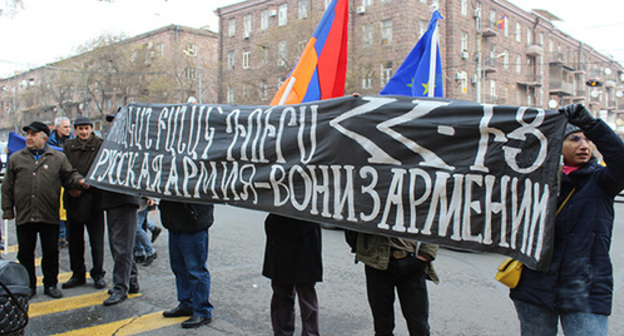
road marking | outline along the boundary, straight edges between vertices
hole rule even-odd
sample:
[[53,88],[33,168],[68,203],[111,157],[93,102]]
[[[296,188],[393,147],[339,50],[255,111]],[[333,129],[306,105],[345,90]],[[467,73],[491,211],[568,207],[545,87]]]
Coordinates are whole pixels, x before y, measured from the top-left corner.
[[188,319],[188,317],[170,318],[164,318],[161,311],[149,314],[113,322],[92,327],[85,328],[57,334],[52,336],[93,336],[114,335],[118,336],[127,335],[134,335],[140,333],[158,329],[180,323]]
[[[60,284],[68,281],[71,277],[73,273],[71,272],[65,272],[63,273],[59,273],[57,279],[58,283]],[[37,285],[39,286],[43,285],[43,276],[38,276],[37,279]],[[90,279],[90,276],[87,272],[86,277],[86,279]]]
[[[30,318],[38,316],[72,310],[91,306],[100,305],[110,296],[106,291],[102,291],[93,293],[58,299],[55,299],[31,304],[28,312]],[[143,295],[138,293],[136,294],[130,294],[128,298],[133,298]]]

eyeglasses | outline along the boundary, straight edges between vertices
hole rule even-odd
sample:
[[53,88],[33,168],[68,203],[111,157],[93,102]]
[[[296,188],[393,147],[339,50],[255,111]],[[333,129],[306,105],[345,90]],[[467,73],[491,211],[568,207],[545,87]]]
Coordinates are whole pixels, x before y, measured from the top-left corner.
[[584,140],[584,141],[589,142],[589,141],[585,136],[579,135],[571,135],[567,140],[575,143],[579,143]]

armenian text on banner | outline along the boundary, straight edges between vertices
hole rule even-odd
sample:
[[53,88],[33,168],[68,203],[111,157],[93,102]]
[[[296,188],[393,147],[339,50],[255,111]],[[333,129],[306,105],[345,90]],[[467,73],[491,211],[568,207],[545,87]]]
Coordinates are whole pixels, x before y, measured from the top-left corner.
[[460,248],[504,254],[515,258],[536,269],[546,268],[551,257],[564,117],[555,111],[523,107],[487,105],[439,98],[414,98],[399,96],[355,96],[284,106],[259,106],[187,104],[173,105],[131,104],[120,110],[88,175],[87,183],[104,189],[179,201],[222,203],[330,224],[357,231],[408,238]]

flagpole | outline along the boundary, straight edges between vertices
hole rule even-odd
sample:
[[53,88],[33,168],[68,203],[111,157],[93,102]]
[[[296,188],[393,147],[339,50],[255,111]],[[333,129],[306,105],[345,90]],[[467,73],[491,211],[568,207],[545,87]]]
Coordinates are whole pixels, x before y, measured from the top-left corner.
[[279,105],[284,105],[285,102],[293,87],[296,80],[296,78],[295,77],[291,77],[287,86],[278,104]]
[[[435,84],[437,63],[437,58],[438,32],[438,27],[436,21],[436,26],[432,35],[431,41],[430,56],[429,78],[428,83],[428,92],[427,97],[435,97]],[[438,9],[434,8],[433,12]]]

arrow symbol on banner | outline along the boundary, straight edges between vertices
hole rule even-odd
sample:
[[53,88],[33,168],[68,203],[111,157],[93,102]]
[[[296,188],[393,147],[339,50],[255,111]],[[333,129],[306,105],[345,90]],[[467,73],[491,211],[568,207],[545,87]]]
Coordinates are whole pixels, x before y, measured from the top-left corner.
[[[455,168],[446,163],[432,151],[420,145],[396,131],[391,127],[422,117],[438,107],[444,106],[449,104],[449,102],[432,101],[424,101],[414,100],[413,103],[417,105],[406,113],[398,117],[383,122],[377,125],[377,129],[399,142],[413,152],[421,156],[425,160],[420,165],[451,170]],[[346,128],[341,123],[348,119],[356,117],[374,111],[387,104],[395,102],[396,98],[361,97],[368,102],[344,113],[330,121],[329,125],[341,133],[357,142],[366,151],[371,155],[367,162],[379,164],[383,164],[402,165],[401,161],[393,157],[381,148],[371,139]],[[449,129],[441,132],[448,133]]]

